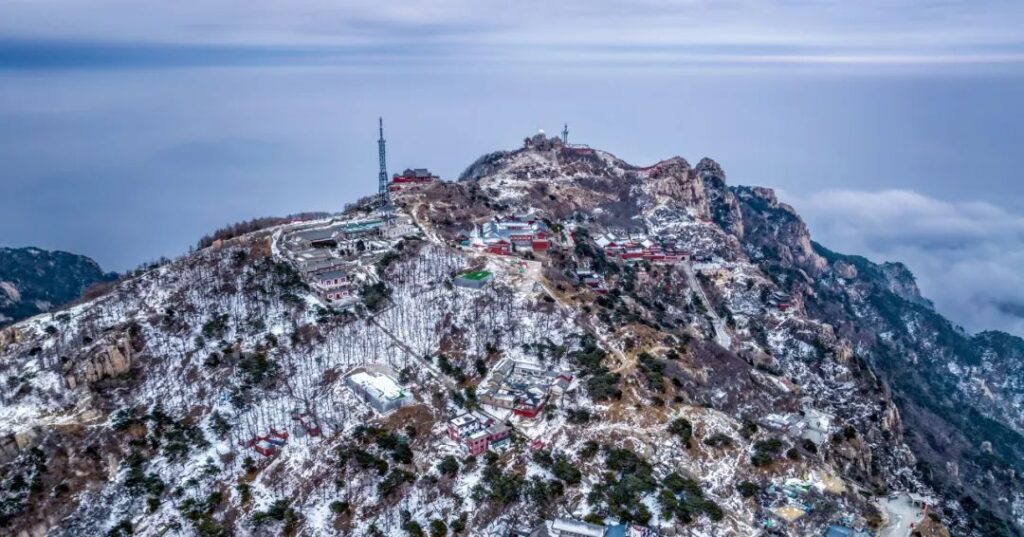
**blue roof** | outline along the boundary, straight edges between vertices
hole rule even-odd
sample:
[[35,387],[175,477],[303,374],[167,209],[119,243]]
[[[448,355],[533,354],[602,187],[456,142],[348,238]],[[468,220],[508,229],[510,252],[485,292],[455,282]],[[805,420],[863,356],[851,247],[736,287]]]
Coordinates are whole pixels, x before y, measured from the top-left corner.
[[825,537],[851,537],[855,534],[852,529],[846,527],[835,525],[828,527],[824,536]]
[[606,531],[605,537],[625,537],[628,526],[625,524],[619,524],[617,525],[608,527]]

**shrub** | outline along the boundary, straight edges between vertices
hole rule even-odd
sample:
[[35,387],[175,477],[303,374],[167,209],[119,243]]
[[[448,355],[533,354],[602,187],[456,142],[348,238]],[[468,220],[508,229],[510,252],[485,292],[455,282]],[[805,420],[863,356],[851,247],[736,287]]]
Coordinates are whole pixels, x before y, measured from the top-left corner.
[[235,487],[236,491],[238,492],[240,501],[243,505],[248,503],[251,499],[251,486],[247,483],[237,483]]
[[444,521],[437,519],[433,519],[430,523],[429,527],[429,531],[430,537],[445,537],[448,532],[447,526]]
[[402,529],[411,537],[423,537],[424,534],[421,525],[417,522],[413,520],[409,520],[402,524]]
[[378,493],[382,498],[386,498],[390,496],[401,487],[404,483],[411,483],[415,480],[415,476],[409,472],[398,468],[394,468],[390,472],[378,486]]
[[595,487],[588,499],[592,504],[602,501],[606,504],[609,513],[624,522],[646,523],[651,515],[640,499],[645,495],[654,491],[657,486],[651,466],[642,458],[632,451],[624,449],[609,449],[605,454],[605,465],[609,471],[604,474],[604,480]]
[[391,291],[383,282],[378,282],[374,284],[366,284],[361,287],[359,293],[367,309],[371,311],[376,311],[383,307],[390,297]]
[[744,420],[740,430],[740,435],[745,439],[750,440],[757,433],[758,429],[757,424],[753,422],[748,420]]
[[573,463],[563,456],[558,456],[551,469],[552,473],[559,479],[570,485],[578,484],[581,481],[582,475],[580,471]]
[[329,506],[330,510],[334,513],[338,515],[346,514],[350,512],[350,503],[346,501],[332,501]]
[[472,493],[476,501],[488,500],[498,505],[505,506],[512,504],[519,499],[524,481],[522,476],[503,473],[497,466],[496,462],[489,462],[483,470],[480,483],[474,487]]
[[589,422],[591,418],[591,415],[589,411],[585,409],[567,409],[567,422],[574,424],[585,424]]
[[413,453],[407,442],[401,440],[392,451],[392,459],[397,462],[403,464],[411,464],[413,460]]
[[129,519],[125,518],[120,521],[107,532],[107,537],[120,537],[125,536],[125,537],[133,535],[133,527]]
[[761,489],[758,485],[749,481],[743,481],[738,483],[736,487],[741,496],[745,498],[749,498],[759,493]]
[[691,446],[691,440],[693,431],[691,422],[684,418],[680,417],[672,421],[668,427],[668,431],[672,434],[679,437],[682,442],[688,450]]
[[665,366],[664,362],[657,361],[652,355],[642,351],[638,356],[639,364],[645,375],[649,389],[660,392],[664,390],[663,377],[663,373]]
[[448,455],[438,465],[437,467],[440,474],[450,477],[457,475],[459,468],[459,464],[454,456]]
[[706,445],[715,448],[728,448],[734,445],[733,439],[729,436],[723,433],[716,433],[705,438],[703,442]]
[[458,534],[465,531],[467,525],[468,517],[467,513],[462,512],[464,513],[460,513],[459,517],[452,521],[449,528],[453,534]]
[[588,460],[594,457],[600,449],[598,444],[592,440],[587,440],[580,449],[579,454],[582,459]]
[[541,466],[546,469],[550,469],[553,465],[554,461],[549,450],[535,450],[532,454],[532,460]]
[[259,511],[253,514],[252,519],[253,523],[258,526],[270,521],[281,521],[285,522],[286,533],[298,520],[298,516],[296,512],[288,506],[288,500],[281,499],[276,501],[265,511]]
[[222,336],[227,330],[230,317],[226,314],[214,314],[202,325],[202,334],[205,339],[214,339]]
[[754,466],[759,467],[767,466],[773,463],[776,455],[781,452],[783,445],[780,439],[774,438],[754,443],[754,453],[751,457],[751,462]]

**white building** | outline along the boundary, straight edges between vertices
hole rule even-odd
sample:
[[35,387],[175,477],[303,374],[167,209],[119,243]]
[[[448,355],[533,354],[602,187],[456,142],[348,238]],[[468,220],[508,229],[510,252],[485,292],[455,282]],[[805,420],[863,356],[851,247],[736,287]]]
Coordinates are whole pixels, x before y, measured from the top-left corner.
[[346,377],[345,383],[358,395],[380,413],[384,414],[401,407],[413,404],[415,400],[412,394],[403,388],[395,378],[382,371],[372,371],[368,367],[357,369]]
[[606,527],[575,520],[561,518],[557,518],[551,522],[548,528],[548,535],[551,537],[605,537],[607,531]]

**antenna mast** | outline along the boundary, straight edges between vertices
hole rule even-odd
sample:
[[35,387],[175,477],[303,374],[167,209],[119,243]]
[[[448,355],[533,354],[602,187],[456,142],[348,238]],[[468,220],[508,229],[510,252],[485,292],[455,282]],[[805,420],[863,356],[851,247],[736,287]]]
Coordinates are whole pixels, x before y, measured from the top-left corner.
[[378,142],[379,158],[379,199],[381,207],[386,207],[388,203],[388,177],[386,169],[386,142],[383,136],[383,128],[382,117],[379,117],[379,138]]

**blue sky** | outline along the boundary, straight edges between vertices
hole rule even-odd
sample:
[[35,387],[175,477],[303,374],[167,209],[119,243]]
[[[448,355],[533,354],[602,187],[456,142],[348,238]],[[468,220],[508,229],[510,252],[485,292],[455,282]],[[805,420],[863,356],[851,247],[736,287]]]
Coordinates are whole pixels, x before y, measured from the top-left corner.
[[213,0],[207,2],[36,0],[0,3],[0,243],[65,249],[93,256],[107,268],[122,270],[162,255],[179,255],[202,234],[236,219],[309,210],[333,210],[374,188],[376,177],[376,116],[384,115],[391,169],[424,165],[451,179],[483,152],[516,146],[539,127],[554,131],[568,121],[573,140],[607,149],[634,163],[648,163],[677,154],[694,162],[707,155],[721,162],[732,183],[774,186],[805,215],[816,239],[837,250],[908,262],[943,312],[973,330],[998,326],[1024,335],[1024,225],[1024,193],[1018,155],[1024,143],[1024,3],[994,0],[909,2],[753,1],[371,2]]

